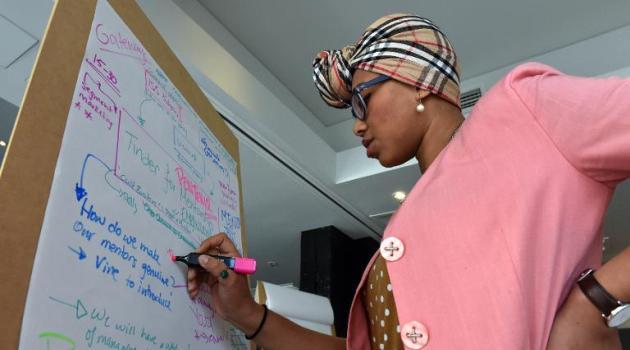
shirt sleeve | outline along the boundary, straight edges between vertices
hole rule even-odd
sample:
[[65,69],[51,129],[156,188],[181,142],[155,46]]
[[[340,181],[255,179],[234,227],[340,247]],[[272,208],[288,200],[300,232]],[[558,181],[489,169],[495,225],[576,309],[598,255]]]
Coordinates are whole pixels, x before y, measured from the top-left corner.
[[509,80],[512,88],[563,156],[579,171],[592,178],[609,186],[613,186],[630,176],[630,80],[616,77],[606,78],[587,78],[566,75],[550,67],[540,64],[529,64],[524,67],[513,71]]

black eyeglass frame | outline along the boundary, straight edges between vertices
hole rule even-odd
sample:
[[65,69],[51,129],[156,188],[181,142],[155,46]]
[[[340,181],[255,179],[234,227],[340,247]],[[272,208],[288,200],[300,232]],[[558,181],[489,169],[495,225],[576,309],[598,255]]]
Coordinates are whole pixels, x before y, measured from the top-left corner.
[[353,117],[364,122],[366,118],[367,108],[367,104],[364,98],[361,94],[362,91],[373,86],[391,79],[389,76],[382,75],[375,78],[357,85],[352,91],[351,101],[350,105],[352,112]]

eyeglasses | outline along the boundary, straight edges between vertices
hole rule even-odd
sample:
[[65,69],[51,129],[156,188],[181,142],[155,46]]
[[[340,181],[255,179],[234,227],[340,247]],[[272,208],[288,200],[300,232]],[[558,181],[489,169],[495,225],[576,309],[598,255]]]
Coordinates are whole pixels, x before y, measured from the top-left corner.
[[351,105],[352,113],[355,118],[364,121],[366,118],[367,102],[361,94],[362,91],[368,88],[383,82],[391,78],[383,75],[362,83],[358,85],[352,90]]

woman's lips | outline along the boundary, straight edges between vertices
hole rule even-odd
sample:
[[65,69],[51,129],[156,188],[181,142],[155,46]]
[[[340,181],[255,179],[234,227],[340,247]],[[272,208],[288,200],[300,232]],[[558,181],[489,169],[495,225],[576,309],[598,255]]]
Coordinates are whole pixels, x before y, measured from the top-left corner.
[[374,149],[373,148],[375,147],[370,147],[373,141],[373,139],[368,139],[370,140],[365,140],[362,142],[364,146],[366,149],[367,156],[371,158],[375,156],[376,156]]

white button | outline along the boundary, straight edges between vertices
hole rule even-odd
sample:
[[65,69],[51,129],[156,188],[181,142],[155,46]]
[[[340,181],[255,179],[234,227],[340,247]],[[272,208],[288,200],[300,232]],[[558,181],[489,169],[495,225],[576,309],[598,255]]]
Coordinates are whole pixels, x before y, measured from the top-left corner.
[[428,342],[429,336],[428,332],[426,328],[422,323],[416,321],[412,321],[403,325],[400,333],[402,341],[407,348],[414,349],[420,349],[424,347]]
[[382,241],[380,248],[380,253],[383,258],[388,261],[395,261],[401,258],[404,252],[404,246],[402,242],[398,238],[394,237],[389,237]]

